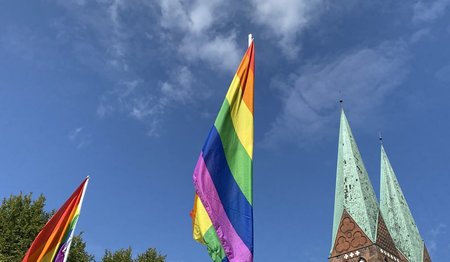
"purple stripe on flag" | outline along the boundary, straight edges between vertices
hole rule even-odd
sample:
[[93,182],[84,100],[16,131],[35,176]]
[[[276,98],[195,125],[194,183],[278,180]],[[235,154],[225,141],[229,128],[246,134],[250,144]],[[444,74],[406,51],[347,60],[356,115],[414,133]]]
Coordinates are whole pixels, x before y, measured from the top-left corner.
[[198,160],[194,173],[193,178],[196,192],[203,204],[216,230],[217,234],[230,262],[253,262],[253,256],[248,248],[236,232],[228,218],[221,202],[218,194],[207,168],[203,158],[203,154],[201,154]]
[[67,247],[67,243],[63,243],[60,247],[58,252],[56,256],[53,261],[56,262],[63,262],[65,258],[66,254]]

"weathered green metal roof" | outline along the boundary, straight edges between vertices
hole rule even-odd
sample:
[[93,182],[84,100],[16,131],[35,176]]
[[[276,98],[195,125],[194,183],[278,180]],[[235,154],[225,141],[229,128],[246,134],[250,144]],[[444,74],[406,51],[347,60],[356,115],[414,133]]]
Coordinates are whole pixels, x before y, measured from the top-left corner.
[[406,257],[411,262],[422,262],[423,260],[424,244],[404,196],[392,167],[383,146],[381,146],[381,181],[380,204],[381,211],[386,224],[397,247]]
[[360,154],[355,140],[353,136],[347,119],[343,110],[341,113],[338,151],[336,183],[333,231],[332,249],[333,247],[337,232],[344,208],[351,216],[373,243],[376,241],[377,218],[379,210],[376,197]]

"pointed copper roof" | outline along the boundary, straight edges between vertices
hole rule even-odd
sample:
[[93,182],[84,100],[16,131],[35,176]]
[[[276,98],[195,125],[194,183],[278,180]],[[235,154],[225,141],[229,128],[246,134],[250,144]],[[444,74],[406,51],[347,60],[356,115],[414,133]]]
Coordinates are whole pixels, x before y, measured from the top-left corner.
[[381,181],[380,204],[381,211],[386,223],[386,224],[397,247],[406,257],[411,262],[422,262],[424,255],[424,244],[399,184],[388,158],[383,146],[381,146]]
[[347,119],[343,110],[341,114],[338,153],[335,199],[332,248],[333,246],[344,209],[348,212],[353,219],[369,238],[372,242],[376,242],[377,220],[379,210],[376,197],[360,154],[355,140],[353,136]]

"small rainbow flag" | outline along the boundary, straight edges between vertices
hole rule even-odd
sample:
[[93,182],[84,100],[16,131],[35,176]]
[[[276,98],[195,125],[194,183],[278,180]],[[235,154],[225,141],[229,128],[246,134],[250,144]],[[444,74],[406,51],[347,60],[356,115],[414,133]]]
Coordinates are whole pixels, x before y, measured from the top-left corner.
[[252,184],[254,129],[253,103],[254,97],[254,45],[253,40],[243,58],[230,86],[225,99],[203,147],[193,175],[193,179],[196,193],[194,203],[194,207],[191,213],[193,221],[193,236],[195,240],[206,245],[210,256],[214,262],[230,261],[248,262],[253,261],[253,227]]
[[51,218],[37,236],[31,245],[22,262],[65,262],[68,257],[71,241],[80,212],[89,177],[87,177],[82,183],[64,204]]

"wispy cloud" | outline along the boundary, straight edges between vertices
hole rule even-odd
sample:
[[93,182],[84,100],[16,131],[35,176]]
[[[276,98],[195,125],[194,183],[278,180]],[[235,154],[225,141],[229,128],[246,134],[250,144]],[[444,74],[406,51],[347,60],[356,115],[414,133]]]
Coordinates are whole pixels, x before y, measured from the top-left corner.
[[71,48],[77,59],[84,65],[108,78],[113,78],[120,73],[122,74],[127,72],[129,68],[127,56],[128,54],[128,41],[131,35],[124,31],[121,24],[120,12],[125,6],[121,0],[103,1],[82,1],[78,0],[68,1],[57,0],[56,2],[66,10],[66,16],[61,17],[53,22],[53,29],[58,32],[58,40],[67,47]]
[[[194,99],[203,99],[208,96],[195,96],[191,94],[207,92],[198,92],[202,85],[193,84],[191,68],[199,68],[216,72],[231,72],[235,70],[244,48],[238,46],[237,36],[241,28],[234,25],[234,17],[241,16],[247,21],[265,28],[268,35],[288,58],[295,58],[300,50],[300,38],[305,29],[317,19],[327,7],[327,0],[299,1],[289,0],[275,1],[271,0],[253,1],[247,8],[239,9],[234,7],[235,2],[219,0],[181,0],[148,2],[139,0],[130,1],[116,0],[90,2],[79,0],[57,2],[69,12],[76,24],[67,27],[64,19],[56,25],[62,36],[70,35],[73,48],[77,58],[111,80],[114,86],[101,97],[97,112],[101,118],[116,113],[121,113],[145,123],[151,135],[157,135],[164,116],[172,104],[188,104]],[[144,59],[150,60],[159,59],[152,64],[158,64],[158,70],[163,71],[155,82],[142,71]],[[139,48],[144,45],[155,48]],[[85,41],[83,35],[92,41]],[[130,17],[130,13],[140,14]],[[161,54],[166,58],[161,60]]]
[[447,65],[438,70],[435,75],[438,80],[446,84],[449,84],[450,82],[450,64],[448,65]]
[[159,134],[160,117],[164,112],[164,106],[155,94],[153,94],[152,89],[148,88],[143,80],[134,80],[132,81],[124,81],[120,83],[113,89],[103,95],[97,108],[97,116],[104,118],[110,116],[115,113],[121,113],[140,121],[144,123],[147,129],[148,136],[158,136]]
[[158,137],[160,134],[159,130],[161,126],[163,116],[168,108],[169,108],[175,103],[185,105],[193,101],[193,97],[202,97],[200,96],[194,96],[196,89],[194,86],[200,86],[193,77],[191,71],[186,67],[178,67],[173,71],[169,80],[162,82],[156,83],[150,88],[148,84],[143,80],[123,81],[114,89],[108,92],[101,97],[99,105],[97,108],[97,115],[102,118],[107,117],[117,112],[127,115],[144,123],[147,128],[147,133],[149,136]]
[[[151,18],[146,16],[129,17],[129,14],[141,9],[153,14],[152,6],[142,1],[111,0],[90,2],[80,1],[58,1],[60,5],[65,8],[70,15],[72,19],[59,21],[54,25],[63,37],[73,40],[69,43],[73,48],[74,53],[81,63],[87,66],[110,81],[112,85],[100,98],[96,113],[100,117],[104,118],[116,113],[125,115],[144,123],[150,136],[158,136],[161,117],[165,111],[164,97],[160,97],[161,93],[157,82],[148,80],[145,72],[141,72],[142,63],[145,59],[152,60],[160,50],[159,48],[143,50],[136,47],[150,43],[152,39],[148,37],[153,35]],[[86,37],[90,41],[85,41]]]
[[419,41],[426,39],[424,38],[430,37],[431,33],[431,29],[429,28],[423,28],[418,30],[411,35],[409,39],[410,43],[415,44],[413,43],[421,42]]
[[300,50],[300,46],[297,40],[300,35],[310,24],[314,20],[325,10],[326,4],[326,0],[299,0],[252,0],[254,9],[250,14],[254,22],[267,28],[272,39],[276,39],[276,41],[283,52],[288,58],[295,58]]
[[180,47],[179,48],[180,53],[184,55],[187,60],[192,62],[197,61],[203,61],[208,63],[210,67],[230,72],[235,70],[238,64],[243,49],[239,50],[236,43],[236,35],[233,31],[226,35],[219,35],[212,37],[193,37],[190,35],[184,38]]
[[84,131],[84,127],[81,126],[70,131],[68,135],[68,138],[70,142],[74,144],[77,149],[80,149],[85,147],[91,144],[92,140],[92,136],[88,134]]
[[[309,64],[303,67],[295,74],[291,74],[287,80],[276,80],[272,83],[273,87],[279,89],[283,94],[281,98],[283,106],[281,113],[276,119],[270,131],[265,135],[264,144],[273,145],[279,142],[295,142],[299,144],[305,143],[305,137],[310,141],[321,138],[330,130],[337,111],[337,100],[342,97],[346,100],[344,104],[353,110],[355,116],[366,117],[368,113],[373,113],[376,109],[392,91],[399,87],[407,72],[406,62],[408,57],[405,45],[400,41],[395,42],[385,42],[374,48],[364,48],[344,54],[336,58]],[[358,122],[362,119],[352,118],[352,122]]]
[[447,227],[447,225],[443,223],[438,224],[435,228],[434,228],[430,230],[430,234],[432,237],[436,237],[443,233],[443,231],[444,233]]
[[175,0],[173,1],[160,1],[159,4],[162,16],[160,22],[161,27],[166,30],[164,32],[168,42],[172,41],[175,35],[180,35],[179,44],[175,44],[174,49],[178,51],[188,62],[207,62],[214,70],[221,69],[219,70],[233,71],[238,64],[241,51],[237,46],[236,39],[236,35],[233,29],[225,29],[224,25],[227,21],[227,2],[215,0],[201,0],[191,1]]
[[419,23],[422,22],[431,22],[437,19],[443,15],[444,15],[446,10],[450,5],[450,0],[446,0],[426,1],[420,0],[414,5],[414,9],[413,22]]
[[194,78],[190,70],[186,67],[181,67],[176,70],[173,74],[170,81],[166,81],[161,84],[161,89],[162,95],[166,101],[172,100],[178,102],[187,102],[192,99],[194,90],[193,86]]
[[439,223],[436,227],[432,228],[428,233],[429,237],[430,236],[427,242],[427,246],[430,252],[430,253],[434,254],[437,253],[440,245],[439,244],[441,236],[446,233],[447,225],[444,223]]
[[[208,92],[198,92],[204,85],[195,81],[190,68],[194,67],[215,72],[231,72],[235,70],[244,49],[237,46],[235,29],[224,25],[224,21],[232,21],[227,16],[229,2],[218,0],[183,0],[147,2],[139,0],[131,1],[116,0],[91,2],[78,0],[57,2],[67,10],[71,18],[63,18],[55,22],[54,26],[59,32],[63,41],[72,46],[73,50],[80,62],[101,74],[112,82],[112,87],[102,95],[97,111],[97,116],[104,117],[117,113],[124,114],[145,124],[150,135],[157,136],[163,117],[171,106],[189,103],[194,99],[203,99],[207,97]],[[141,70],[149,67],[153,68],[160,73],[156,76],[150,76]],[[130,13],[137,14],[130,18]],[[193,96],[194,92],[202,94]]]

